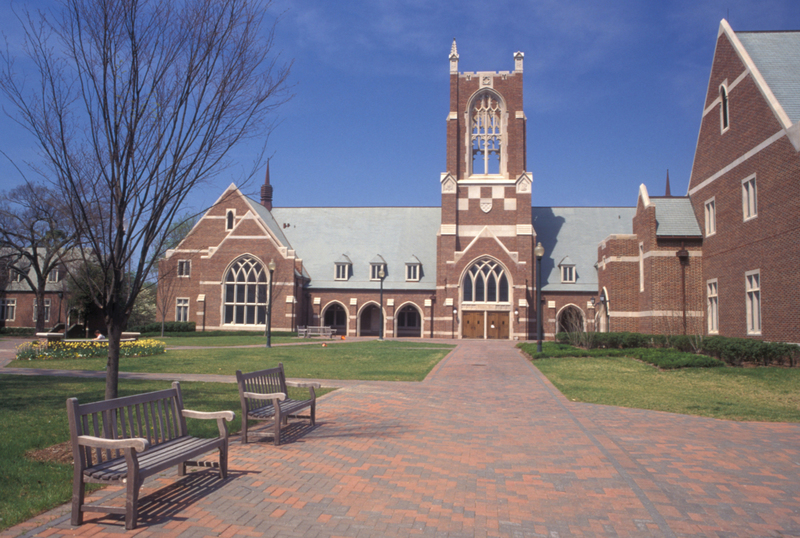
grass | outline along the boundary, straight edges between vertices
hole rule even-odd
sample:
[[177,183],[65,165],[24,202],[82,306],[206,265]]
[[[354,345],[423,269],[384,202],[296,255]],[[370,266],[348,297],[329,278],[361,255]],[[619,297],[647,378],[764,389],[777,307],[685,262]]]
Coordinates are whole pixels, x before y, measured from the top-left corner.
[[741,368],[726,367],[710,368],[684,368],[672,370],[661,370],[628,357],[595,357],[573,358],[562,357],[537,359],[532,363],[570,400],[591,403],[653,410],[741,421],[800,422],[800,394],[796,390],[800,383],[800,370],[775,367]]
[[[120,358],[120,372],[182,373],[235,375],[236,370],[251,371],[274,366],[282,361],[287,377],[360,380],[421,381],[432,369],[454,346],[445,344],[418,343],[398,340],[382,341],[371,340],[359,342],[329,344],[323,348],[322,344],[265,348],[227,348],[186,350],[174,349],[156,357]],[[99,358],[40,360],[15,360],[8,366],[18,367],[99,370],[105,369],[106,360]]]
[[[163,337],[157,336],[148,337],[164,342],[168,347],[183,346],[235,346],[256,345],[265,346],[266,338],[263,334],[253,335],[244,335],[198,336],[167,336]],[[276,344],[306,342],[314,342],[314,340],[304,339],[298,337],[284,336],[276,336],[272,335],[271,344]]]
[[[23,456],[26,451],[44,448],[70,440],[65,403],[67,398],[74,397],[84,403],[103,399],[104,381],[57,377],[2,375],[0,379],[0,431],[5,432],[0,439],[0,531],[26,520],[41,512],[69,501],[71,494],[72,464],[34,461]],[[229,426],[231,433],[241,430],[240,406],[236,384],[182,382],[185,408],[203,411],[234,410],[238,416]],[[169,388],[171,383],[166,381],[119,380],[119,396]],[[192,435],[209,437],[218,435],[216,421],[188,420],[188,428]],[[308,389],[290,389],[290,397],[307,399]],[[331,389],[317,389],[318,396]]]

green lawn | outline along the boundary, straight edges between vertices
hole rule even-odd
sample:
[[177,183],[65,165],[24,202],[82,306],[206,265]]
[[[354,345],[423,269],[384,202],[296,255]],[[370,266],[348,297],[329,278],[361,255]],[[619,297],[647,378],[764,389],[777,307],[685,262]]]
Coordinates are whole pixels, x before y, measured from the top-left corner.
[[578,358],[547,358],[534,360],[533,364],[568,398],[575,401],[663,411],[741,421],[765,421],[800,422],[800,370],[775,367],[737,368],[732,367],[710,368],[686,368],[674,370],[661,370],[627,357],[582,357]]
[[[395,340],[382,341],[373,340],[360,342],[321,344],[264,348],[228,348],[181,350],[169,350],[166,354],[149,357],[120,358],[120,372],[187,373],[234,375],[237,369],[251,371],[275,366],[281,361],[284,365],[287,377],[306,378],[411,381],[421,381],[432,369],[454,346],[443,344],[433,344]],[[12,361],[10,367],[101,370],[105,369],[106,359],[83,358],[75,359]]]
[[[179,346],[233,346],[256,345],[266,346],[266,337],[262,334],[244,336],[240,335],[224,336],[169,336],[163,337],[157,336],[147,337],[164,342],[168,347]],[[315,342],[317,339],[305,339],[297,337],[285,336],[272,336],[271,341],[272,344],[294,343],[308,343]]]
[[[39,513],[69,501],[71,495],[72,465],[32,461],[24,456],[25,451],[44,448],[70,440],[65,402],[68,397],[75,397],[83,403],[104,399],[104,380],[89,380],[58,377],[1,375],[0,380],[0,431],[4,432],[0,440],[0,530],[24,521]],[[229,426],[231,433],[241,431],[241,411],[236,384],[182,382],[185,408],[203,411],[232,410],[238,415]],[[170,388],[170,381],[119,380],[119,396]],[[191,435],[211,437],[218,435],[216,421],[190,420],[188,426]],[[308,397],[308,389],[290,389],[290,396],[296,399]],[[328,393],[331,389],[317,389],[317,395]]]

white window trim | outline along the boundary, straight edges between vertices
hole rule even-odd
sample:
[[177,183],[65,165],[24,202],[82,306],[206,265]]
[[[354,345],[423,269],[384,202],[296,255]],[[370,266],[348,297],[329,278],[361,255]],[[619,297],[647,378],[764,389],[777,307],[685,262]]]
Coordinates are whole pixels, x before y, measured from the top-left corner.
[[[13,322],[16,318],[16,310],[17,303],[15,298],[13,299],[0,299],[0,303],[2,303],[2,310],[3,316],[0,320]],[[13,315],[9,319],[8,314],[8,307],[11,306]]]
[[406,266],[406,281],[413,282],[418,282],[420,279],[420,269],[421,265],[416,263],[407,263]]
[[[370,265],[370,281],[379,281],[381,280],[378,274],[380,270],[380,266],[384,268],[384,272],[386,275],[386,264],[382,263],[375,263]],[[385,275],[384,278],[385,280]]]
[[[705,236],[707,237],[712,236],[716,234],[716,210],[715,197],[712,197],[704,203],[705,227]],[[711,209],[709,212],[709,207]]]
[[[755,219],[758,215],[757,182],[755,173],[754,174],[742,180],[742,197],[743,223],[753,219]],[[752,190],[750,187],[752,184]]]
[[[191,260],[178,260],[178,275],[176,275],[180,278],[190,278],[191,274]],[[181,264],[186,264],[188,267],[188,271],[186,271],[182,273],[180,269],[181,268]]]
[[[761,288],[760,269],[756,270],[745,272],[745,292],[746,309],[747,335],[761,335],[763,327],[761,313],[761,305],[762,301]],[[751,288],[749,285],[752,276],[756,276],[758,281],[758,288]],[[758,306],[757,318],[754,316],[753,307]],[[755,321],[755,320],[757,320],[757,327]]]
[[[719,87],[720,113],[720,133],[723,134],[730,129],[730,95],[726,80]],[[723,99],[723,91],[725,96]]]
[[[190,299],[185,297],[180,297],[176,299],[175,322],[188,322],[189,318],[189,313]],[[183,307],[185,310],[186,316],[185,320],[181,319],[180,312]]]
[[[335,263],[335,269],[334,276],[335,280],[340,281],[345,281],[349,280],[351,264],[345,263]],[[344,271],[344,276],[340,276],[340,269]]]
[[[719,334],[719,292],[718,279],[709,279],[706,284],[707,306],[707,318],[708,316],[707,326],[708,334]],[[711,293],[712,285],[714,292],[713,296]]]
[[[44,302],[45,307],[44,312],[45,315],[44,320],[46,324],[50,321],[50,317],[51,299],[45,297]],[[38,300],[34,298],[32,318],[35,323],[37,320]]]
[[[236,222],[236,212],[235,208],[228,208],[225,212],[225,230],[228,231],[232,230],[235,226]],[[229,228],[228,223],[228,214],[232,214],[233,218],[232,219],[231,225]]]
[[54,268],[48,273],[47,280],[48,283],[54,283],[59,282],[59,278],[60,274],[58,268]]
[[[562,265],[558,267],[560,267],[561,277],[561,283],[576,283],[576,273],[574,265]],[[565,269],[569,271],[569,275],[565,279]]]
[[21,282],[23,281],[23,277],[22,273],[12,268],[13,269],[9,269],[9,281],[12,282]]

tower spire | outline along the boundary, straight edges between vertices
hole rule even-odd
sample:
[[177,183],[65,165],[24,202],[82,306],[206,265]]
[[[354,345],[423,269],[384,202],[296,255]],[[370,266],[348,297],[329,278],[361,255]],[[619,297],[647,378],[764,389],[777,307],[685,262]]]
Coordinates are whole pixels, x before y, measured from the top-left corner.
[[457,50],[456,39],[454,38],[452,43],[451,50],[449,57],[450,63],[450,74],[458,73],[458,64],[459,56]]
[[272,210],[273,188],[270,183],[270,170],[269,165],[270,159],[268,159],[265,179],[265,183],[261,188],[261,203],[266,209],[270,211]]
[[666,179],[666,183],[665,196],[667,197],[671,197],[670,181],[669,176],[669,171],[667,168]]

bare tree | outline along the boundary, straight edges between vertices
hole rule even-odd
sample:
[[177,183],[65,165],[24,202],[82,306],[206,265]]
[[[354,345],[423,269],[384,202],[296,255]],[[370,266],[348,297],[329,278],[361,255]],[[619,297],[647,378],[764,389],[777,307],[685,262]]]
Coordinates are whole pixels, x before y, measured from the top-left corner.
[[104,278],[85,281],[105,319],[109,341],[105,397],[117,396],[119,364],[119,340],[135,300],[155,264],[154,253],[162,251],[165,230],[170,227],[187,195],[203,182],[217,175],[230,164],[226,157],[235,145],[254,136],[264,140],[273,126],[271,112],[290,97],[286,94],[289,64],[281,64],[272,50],[275,25],[264,30],[265,3],[248,0],[61,0],[62,9],[53,16],[27,14],[19,19],[26,35],[25,49],[35,69],[32,86],[17,71],[10,52],[3,53],[0,89],[15,106],[17,122],[32,133],[39,146],[45,169],[60,197],[68,203],[72,220],[82,236],[81,251],[87,259],[86,267],[98,265]]
[[68,220],[64,218],[63,208],[51,191],[41,185],[26,183],[10,191],[0,193],[0,257],[6,270],[13,272],[16,278],[26,283],[36,296],[36,332],[43,332],[45,320],[45,293],[49,277],[67,262],[71,251],[71,247],[74,243],[74,234]]

